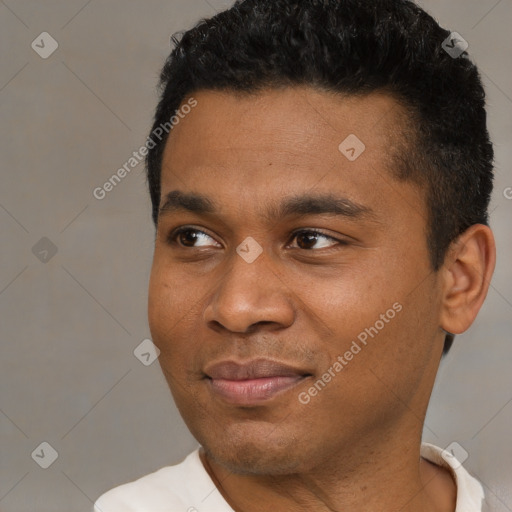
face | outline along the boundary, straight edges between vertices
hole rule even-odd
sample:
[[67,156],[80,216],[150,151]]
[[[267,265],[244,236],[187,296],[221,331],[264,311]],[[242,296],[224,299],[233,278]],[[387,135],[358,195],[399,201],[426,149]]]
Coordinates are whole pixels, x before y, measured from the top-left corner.
[[191,432],[216,462],[237,473],[276,474],[305,471],[397,436],[420,436],[422,423],[445,339],[439,327],[441,282],[431,268],[426,243],[427,214],[423,192],[416,185],[393,178],[393,149],[403,142],[401,132],[403,113],[394,99],[382,94],[346,98],[307,88],[290,88],[243,96],[225,92],[203,91],[194,95],[198,105],[171,131],[163,159],[161,205],[149,291],[149,320],[153,340],[161,352],[159,360],[178,408]]

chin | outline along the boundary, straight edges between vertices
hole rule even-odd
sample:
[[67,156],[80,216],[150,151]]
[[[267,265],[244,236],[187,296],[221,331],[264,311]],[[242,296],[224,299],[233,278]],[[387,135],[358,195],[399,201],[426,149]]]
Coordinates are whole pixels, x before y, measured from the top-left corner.
[[305,454],[296,449],[303,443],[298,443],[292,434],[280,439],[268,433],[258,436],[244,434],[234,435],[230,432],[226,432],[224,436],[215,439],[197,438],[207,455],[217,463],[235,474],[248,475],[282,475],[295,473],[305,469]]

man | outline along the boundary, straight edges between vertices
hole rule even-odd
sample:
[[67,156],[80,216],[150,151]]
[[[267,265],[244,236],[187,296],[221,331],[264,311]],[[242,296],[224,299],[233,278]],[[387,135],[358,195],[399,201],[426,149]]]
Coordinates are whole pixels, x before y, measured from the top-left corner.
[[448,451],[421,442],[423,423],[439,363],[454,336],[469,328],[485,299],[495,262],[494,240],[487,223],[487,209],[492,188],[492,149],[487,132],[483,89],[477,72],[457,38],[408,0],[245,0],[182,35],[162,71],[162,96],[156,112],[147,164],[156,235],[149,299],[149,320],[153,340],[161,352],[159,361],[181,415],[200,446],[182,462],[105,493],[96,503],[96,512],[178,512],[334,511],[473,512],[483,509],[483,488]]

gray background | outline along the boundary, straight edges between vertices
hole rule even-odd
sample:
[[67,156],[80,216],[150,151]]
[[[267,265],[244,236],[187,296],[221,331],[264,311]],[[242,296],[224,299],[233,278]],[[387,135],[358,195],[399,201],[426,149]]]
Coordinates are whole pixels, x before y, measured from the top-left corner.
[[[157,363],[146,367],[132,353],[142,340],[150,337],[146,315],[147,285],[151,262],[153,230],[142,162],[101,202],[91,195],[145,142],[157,97],[155,87],[159,71],[170,49],[169,38],[173,32],[191,27],[200,17],[208,17],[231,2],[208,0],[67,0],[0,0],[0,139],[2,143],[0,202],[1,255],[0,272],[1,343],[0,378],[0,510],[4,512],[89,511],[94,500],[107,489],[180,460],[196,446],[175,409]],[[455,441],[470,454],[464,465],[482,481],[496,511],[512,510],[512,386],[510,330],[512,326],[511,234],[510,221],[512,202],[503,192],[512,185],[511,164],[512,106],[511,39],[512,0],[430,0],[421,2],[444,26],[460,33],[470,44],[469,51],[481,69],[488,94],[490,131],[496,148],[496,177],[491,218],[498,245],[498,264],[486,304],[471,330],[459,338],[441,367],[426,422],[425,439],[443,447]],[[33,40],[45,30],[57,40],[60,47],[45,60],[30,47]],[[47,469],[40,468],[30,455],[45,440],[58,452],[58,459]],[[57,247],[56,255],[41,262],[32,249],[45,236]]]

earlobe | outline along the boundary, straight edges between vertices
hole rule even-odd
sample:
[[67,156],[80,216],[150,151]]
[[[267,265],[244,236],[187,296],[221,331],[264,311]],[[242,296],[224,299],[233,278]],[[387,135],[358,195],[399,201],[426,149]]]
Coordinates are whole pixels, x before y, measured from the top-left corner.
[[446,331],[455,334],[459,334],[467,330],[473,322],[487,294],[495,265],[496,253],[494,238],[491,230],[488,226],[477,224],[470,227],[451,244],[448,250],[442,270],[444,283],[440,319],[440,327]]

